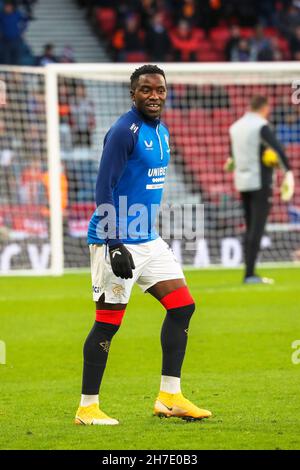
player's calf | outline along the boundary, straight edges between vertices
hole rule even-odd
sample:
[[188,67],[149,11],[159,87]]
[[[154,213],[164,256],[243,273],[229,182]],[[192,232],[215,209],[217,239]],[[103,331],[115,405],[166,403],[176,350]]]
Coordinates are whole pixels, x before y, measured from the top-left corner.
[[113,337],[119,329],[125,310],[110,310],[98,309],[96,312],[96,320],[85,342],[83,350],[84,359],[82,389],[81,402],[76,414],[75,421],[76,424],[105,424],[110,425],[118,424],[118,421],[107,416],[99,408],[99,390],[106,365],[111,342]]
[[[184,286],[172,292],[164,297],[160,300],[162,304],[167,310],[166,316],[161,331],[161,343],[163,355],[162,376],[180,377],[181,373],[181,369],[186,349],[189,323],[195,309],[195,303],[186,286]],[[174,393],[181,390],[169,390]]]

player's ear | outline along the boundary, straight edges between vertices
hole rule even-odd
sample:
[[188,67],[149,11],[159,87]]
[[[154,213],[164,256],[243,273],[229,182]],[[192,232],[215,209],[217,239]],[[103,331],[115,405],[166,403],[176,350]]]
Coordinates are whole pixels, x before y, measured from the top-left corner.
[[133,102],[135,101],[134,96],[135,93],[133,89],[130,89],[130,95]]

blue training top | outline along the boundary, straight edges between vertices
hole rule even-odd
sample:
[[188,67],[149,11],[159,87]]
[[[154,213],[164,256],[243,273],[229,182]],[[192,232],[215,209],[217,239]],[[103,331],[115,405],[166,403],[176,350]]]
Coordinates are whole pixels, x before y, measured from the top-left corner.
[[100,244],[107,243],[110,247],[120,242],[127,243],[144,243],[158,237],[155,227],[157,213],[161,202],[166,172],[170,157],[169,132],[167,128],[159,119],[151,120],[143,116],[134,105],[131,110],[119,118],[112,126],[104,138],[104,145],[96,185],[96,200],[97,208],[89,221],[88,234],[88,244]]

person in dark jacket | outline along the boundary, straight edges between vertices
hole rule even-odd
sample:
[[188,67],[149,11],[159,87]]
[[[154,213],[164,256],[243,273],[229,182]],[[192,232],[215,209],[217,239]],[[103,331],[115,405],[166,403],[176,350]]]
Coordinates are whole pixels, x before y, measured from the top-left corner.
[[150,60],[163,62],[169,59],[170,49],[170,41],[168,33],[164,25],[163,16],[161,13],[157,13],[153,18],[146,33],[145,42],[145,47],[150,59]]
[[3,11],[0,14],[0,60],[2,64],[16,65],[20,65],[21,61],[23,42],[22,35],[26,28],[27,27],[28,17],[15,8],[13,2],[7,1],[4,5]]

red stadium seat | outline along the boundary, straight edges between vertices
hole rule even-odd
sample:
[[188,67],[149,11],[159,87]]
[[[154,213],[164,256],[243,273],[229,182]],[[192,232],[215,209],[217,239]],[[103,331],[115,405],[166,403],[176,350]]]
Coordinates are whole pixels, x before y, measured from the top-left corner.
[[207,122],[207,120],[212,120],[212,114],[211,110],[207,109],[199,108],[191,108],[189,111],[189,119],[194,121],[194,120],[198,122]]
[[214,50],[222,54],[224,54],[224,48],[226,43],[221,39],[211,39],[211,43]]
[[264,29],[264,35],[267,37],[277,37],[278,35],[278,30],[276,28],[270,27],[268,27]]
[[212,43],[210,39],[200,38],[199,39],[198,43],[199,47],[199,54],[207,51],[211,51],[212,47]]
[[197,54],[197,60],[200,62],[220,62],[224,61],[224,57],[223,53],[214,49],[212,49],[213,45],[210,41],[210,49],[201,49],[201,46],[198,53]]
[[199,28],[194,28],[194,33],[198,40],[200,41],[205,38],[205,31],[203,29]]
[[254,36],[254,28],[246,27],[242,27],[240,28],[241,36],[242,37],[248,39]]
[[125,54],[125,61],[129,63],[133,63],[135,62],[139,63],[142,62],[146,62],[148,61],[148,57],[146,53],[141,51],[142,52],[137,51],[135,52],[129,52]]
[[162,116],[162,121],[167,125],[169,129],[171,134],[177,135],[180,131],[182,124],[183,119],[182,110],[174,108],[172,109],[165,109]]
[[219,122],[223,123],[225,121],[226,123],[231,122],[234,120],[234,116],[232,110],[233,109],[221,108],[216,108],[212,111],[212,115],[214,122],[214,123]]
[[228,40],[230,36],[230,32],[229,28],[225,27],[214,27],[210,32],[210,38],[214,41],[223,41],[223,47]]
[[117,17],[116,10],[112,8],[106,8],[100,7],[96,9],[95,16],[101,33],[109,37],[112,35],[115,29],[116,25],[116,19]]

